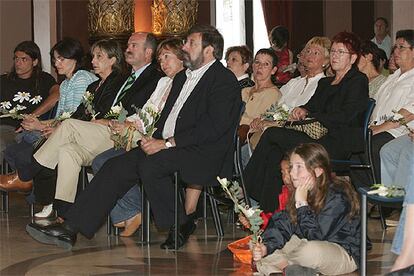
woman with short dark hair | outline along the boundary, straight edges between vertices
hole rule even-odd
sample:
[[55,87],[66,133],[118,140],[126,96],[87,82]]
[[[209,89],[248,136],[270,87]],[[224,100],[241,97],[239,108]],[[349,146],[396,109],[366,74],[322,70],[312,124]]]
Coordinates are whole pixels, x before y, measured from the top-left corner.
[[361,50],[361,56],[359,60],[358,65],[359,70],[365,74],[368,78],[369,84],[369,94],[370,98],[373,98],[386,78],[385,76],[381,74],[381,63],[380,50],[376,44],[371,41],[367,40],[362,43]]
[[238,80],[241,88],[252,87],[256,83],[251,79],[249,75],[252,71],[252,67],[253,55],[249,48],[244,45],[241,46],[234,46],[228,48],[225,55],[225,59],[227,64],[227,68],[231,70],[234,73]]

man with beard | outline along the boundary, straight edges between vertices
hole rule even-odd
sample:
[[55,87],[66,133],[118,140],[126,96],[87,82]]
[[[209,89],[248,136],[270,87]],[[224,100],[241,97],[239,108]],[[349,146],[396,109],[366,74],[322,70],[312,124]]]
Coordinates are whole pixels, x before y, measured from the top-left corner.
[[[35,239],[42,243],[53,244],[70,249],[76,241],[78,231],[88,238],[92,238],[118,200],[140,179],[150,202],[156,224],[161,228],[170,228],[169,236],[160,248],[174,248],[174,196],[173,173],[178,171],[183,181],[205,186],[218,184],[215,179],[217,175],[225,177],[231,176],[233,152],[233,136],[238,123],[241,104],[241,95],[240,88],[234,74],[223,66],[220,62],[223,50],[223,37],[213,26],[194,26],[189,32],[183,49],[186,54],[185,63],[188,69],[177,74],[174,79],[171,91],[156,126],[157,130],[152,138],[143,139],[140,146],[123,155],[108,160],[67,213],[65,223],[43,227],[32,222],[25,229]],[[179,234],[178,247],[183,246],[191,233],[195,230],[195,224],[185,213],[184,208],[180,205],[178,210],[180,219],[178,228]]]

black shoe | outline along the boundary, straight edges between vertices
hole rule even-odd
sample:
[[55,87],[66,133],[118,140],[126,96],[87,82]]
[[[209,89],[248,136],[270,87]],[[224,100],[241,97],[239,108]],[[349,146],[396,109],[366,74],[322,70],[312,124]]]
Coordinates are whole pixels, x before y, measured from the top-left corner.
[[412,265],[405,268],[391,272],[385,275],[388,276],[405,276],[414,275],[414,265]]
[[71,229],[68,225],[58,223],[45,226],[40,225],[35,223],[31,223],[26,226],[26,230],[31,237],[38,241],[42,243],[49,244],[53,244],[58,246],[67,250],[71,250],[76,241],[76,232]]
[[305,267],[295,264],[294,265],[290,265],[285,268],[284,271],[284,275],[287,276],[314,276],[318,275],[317,271],[316,270],[311,268]]
[[[189,219],[185,224],[181,225],[179,230],[178,233],[177,249],[181,248],[187,241],[190,235],[195,232],[196,226],[193,220]],[[162,249],[175,249],[175,239],[174,235],[175,229],[175,225],[174,225],[170,228],[168,236],[165,242],[160,245],[161,250]]]

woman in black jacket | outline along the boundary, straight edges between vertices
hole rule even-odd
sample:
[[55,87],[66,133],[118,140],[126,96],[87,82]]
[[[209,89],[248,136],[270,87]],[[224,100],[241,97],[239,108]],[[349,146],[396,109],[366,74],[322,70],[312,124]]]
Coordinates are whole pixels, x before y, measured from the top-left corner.
[[268,128],[262,136],[245,170],[245,178],[247,193],[251,198],[259,202],[262,209],[267,212],[272,212],[279,207],[278,195],[281,191],[283,183],[281,178],[279,165],[284,153],[301,143],[315,142],[324,146],[332,158],[337,159],[348,158],[351,152],[358,152],[363,150],[363,116],[368,103],[368,81],[366,76],[357,69],[356,64],[360,55],[360,41],[356,35],[346,32],[341,32],[334,37],[330,53],[331,68],[336,72],[335,76],[321,79],[313,97],[303,106],[295,108],[292,112],[290,120],[294,121],[305,119],[306,117],[315,118],[328,129],[328,134],[317,140],[312,139],[303,132],[277,127]]
[[356,270],[359,262],[360,230],[359,205],[358,197],[351,184],[331,177],[331,171],[328,153],[323,146],[314,143],[298,145],[290,154],[290,175],[295,190],[292,194],[286,210],[273,215],[263,235],[263,243],[257,243],[253,249],[253,259],[259,272],[267,274],[279,272],[289,265],[295,264],[312,269],[319,273],[331,275],[350,273]]

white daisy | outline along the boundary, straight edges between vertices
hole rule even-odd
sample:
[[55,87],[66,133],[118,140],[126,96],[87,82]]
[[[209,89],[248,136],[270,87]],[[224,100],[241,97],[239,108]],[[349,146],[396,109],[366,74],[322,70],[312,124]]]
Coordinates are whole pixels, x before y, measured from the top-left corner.
[[19,101],[19,103],[23,103],[24,100],[29,101],[30,99],[30,95],[31,97],[30,93],[26,92],[17,92],[14,96],[13,101]]
[[29,100],[29,102],[30,102],[34,105],[40,103],[42,101],[42,97],[39,95],[36,96]]
[[17,104],[15,108],[17,111],[25,110],[27,107]]
[[0,108],[5,109],[10,109],[11,107],[12,106],[10,101],[2,101],[4,102],[0,102]]

